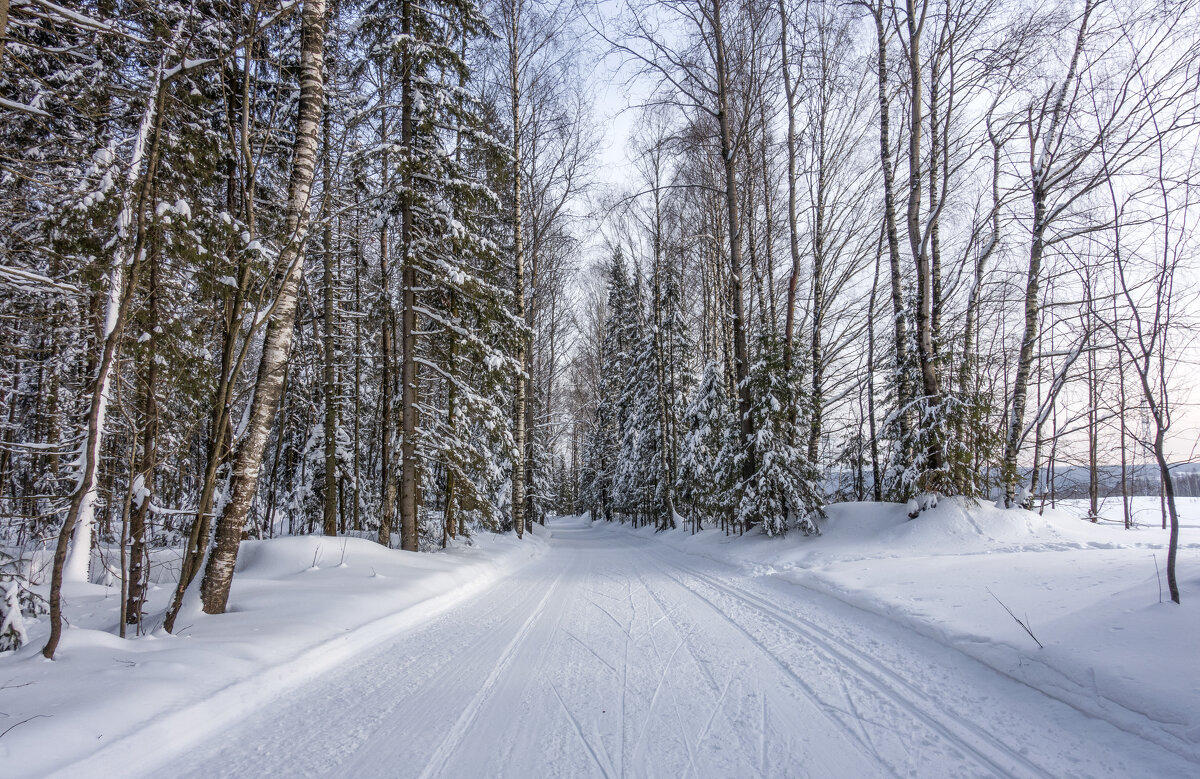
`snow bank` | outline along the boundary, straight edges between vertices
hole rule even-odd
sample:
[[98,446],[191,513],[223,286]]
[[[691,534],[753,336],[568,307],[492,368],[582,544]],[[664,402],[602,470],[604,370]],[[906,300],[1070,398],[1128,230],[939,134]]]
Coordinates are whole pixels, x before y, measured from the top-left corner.
[[[729,563],[748,576],[768,576],[833,596],[853,606],[894,620],[968,654],[1068,704],[1200,761],[1200,674],[1196,670],[1196,647],[1200,645],[1200,499],[1181,500],[1184,527],[1178,562],[1182,607],[1167,601],[1165,581],[1166,532],[1148,523],[1128,531],[1118,524],[1095,524],[1079,519],[1087,508],[1070,504],[1043,514],[947,499],[912,521],[900,504],[847,503],[831,505],[819,538],[793,534],[778,540],[755,534],[735,538],[711,529],[693,535],[686,529],[658,534],[647,528],[635,532],[670,544],[686,552]],[[1138,499],[1138,515],[1147,523],[1157,507],[1157,499]],[[1027,624],[1043,650],[1004,608]]]
[[[364,539],[309,536],[243,542],[227,614],[209,617],[196,609],[179,615],[174,636],[158,630],[136,639],[116,637],[120,589],[82,583],[65,588],[67,628],[54,663],[40,655],[46,628],[44,620],[30,631],[30,643],[15,653],[0,656],[0,733],[0,762],[5,776],[118,775],[134,772],[149,744],[157,746],[156,762],[166,752],[176,752],[248,715],[261,703],[291,691],[354,656],[476,594],[545,551],[546,543],[535,535],[518,542],[514,536],[479,535],[472,546],[458,544],[438,554],[416,554],[386,549]],[[150,613],[160,620],[171,586],[153,589]],[[74,764],[87,758],[86,770]]]

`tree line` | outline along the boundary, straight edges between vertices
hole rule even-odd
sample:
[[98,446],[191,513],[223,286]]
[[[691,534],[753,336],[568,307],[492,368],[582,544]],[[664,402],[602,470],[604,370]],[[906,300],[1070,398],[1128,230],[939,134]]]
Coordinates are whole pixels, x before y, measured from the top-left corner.
[[634,181],[609,201],[606,257],[584,284],[574,375],[570,487],[573,510],[652,525],[815,533],[829,499],[908,501],[912,517],[943,494],[1027,507],[1055,500],[1061,473],[1073,464],[1086,467],[1091,518],[1100,516],[1101,483],[1119,477],[1125,526],[1132,526],[1135,461],[1152,462],[1174,551],[1179,531],[1169,442],[1194,360],[1187,307],[1194,296],[1197,29],[1194,8],[1182,3],[1066,2],[1031,8],[997,2],[873,1],[852,3],[663,0],[627,3],[600,31],[641,91],[641,123],[633,134]]
[[543,445],[536,410],[551,397],[555,364],[566,357],[563,294],[572,248],[572,202],[584,184],[586,131],[565,14],[520,0],[482,8],[472,2],[215,2],[198,3],[6,3],[2,82],[6,224],[4,243],[3,424],[0,476],[5,548],[53,555],[32,577],[49,584],[50,658],[61,635],[63,582],[101,576],[94,551],[119,550],[123,629],[143,630],[152,548],[176,547],[182,554],[164,624],[168,631],[187,598],[198,598],[208,614],[225,611],[240,541],[283,533],[356,534],[407,550],[430,549],[483,527],[520,532],[544,509],[535,447]]
[[[416,552],[484,528],[521,533],[554,510],[651,524],[818,533],[828,499],[916,500],[928,493],[1028,504],[1083,440],[1094,481],[1107,452],[1141,451],[1158,465],[1172,527],[1171,588],[1178,526],[1168,454],[1189,311],[1198,20],[1191,5],[1094,1],[1016,8],[994,1],[649,0],[592,6],[549,0],[330,0],[168,3],[24,0],[0,7],[0,184],[7,207],[0,216],[0,538],[23,608],[49,610],[52,658],[62,627],[62,582],[98,576],[95,549],[116,550],[124,629],[143,630],[153,547],[181,550],[165,628],[189,597],[224,612],[241,540],[290,533],[356,534]],[[635,99],[631,181],[602,193],[595,150],[603,134],[587,79],[590,52],[604,52]]]

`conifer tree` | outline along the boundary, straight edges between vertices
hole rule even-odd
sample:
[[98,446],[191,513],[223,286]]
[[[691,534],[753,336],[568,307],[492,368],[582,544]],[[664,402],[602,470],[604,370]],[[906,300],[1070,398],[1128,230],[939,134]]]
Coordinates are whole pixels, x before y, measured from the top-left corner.
[[792,424],[789,411],[793,406],[791,385],[785,378],[782,353],[769,331],[765,329],[759,336],[758,356],[748,375],[753,401],[751,413],[755,452],[760,465],[750,479],[743,479],[738,485],[737,522],[744,527],[760,526],[766,535],[783,535],[790,526],[799,529],[807,535],[820,533],[815,520],[824,516],[823,503],[816,484],[814,471],[787,428]]
[[704,521],[715,522],[731,519],[736,481],[737,424],[731,401],[725,390],[724,372],[719,362],[711,362],[705,368],[694,393],[682,416],[681,425],[684,430],[680,447],[677,483],[678,494],[687,510],[693,532],[702,529]]
[[630,358],[630,338],[632,331],[626,323],[631,315],[631,287],[620,251],[614,253],[607,268],[607,290],[604,329],[599,363],[600,391],[591,427],[585,445],[585,463],[581,486],[582,500],[592,513],[593,519],[612,520],[614,508],[614,483],[624,431],[626,415],[622,401],[624,382]]
[[640,328],[640,334],[633,337],[620,400],[623,423],[613,482],[613,498],[618,512],[631,518],[635,525],[645,524],[655,512],[655,500],[659,472],[655,466],[662,454],[663,442],[660,428],[656,361],[656,340],[651,328]]

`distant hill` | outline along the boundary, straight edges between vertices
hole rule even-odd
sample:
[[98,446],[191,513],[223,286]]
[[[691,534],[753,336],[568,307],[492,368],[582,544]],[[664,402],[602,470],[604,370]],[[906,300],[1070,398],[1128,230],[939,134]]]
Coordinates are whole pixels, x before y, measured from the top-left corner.
[[[1085,466],[1055,466],[1053,491],[1058,498],[1084,498],[1088,497],[1089,469]],[[1157,465],[1150,463],[1140,463],[1127,469],[1126,482],[1128,494],[1138,496],[1156,496],[1160,494],[1160,481]],[[1171,466],[1177,496],[1194,497],[1200,496],[1200,463],[1180,463]],[[1119,495],[1121,490],[1121,469],[1119,465],[1107,465],[1098,467],[1100,496]],[[1044,489],[1049,490],[1051,485],[1044,485]]]
[[[1043,466],[1042,489],[1038,491],[1052,492],[1057,499],[1088,498],[1089,469],[1082,465],[1057,465],[1054,470],[1054,485],[1047,484]],[[1157,464],[1140,462],[1136,465],[1127,466],[1126,487],[1130,496],[1157,496],[1161,493]],[[1200,497],[1200,463],[1178,463],[1171,466],[1177,497]],[[856,472],[842,468],[831,471],[824,483],[826,493],[831,495],[840,494],[844,497],[854,497]],[[1121,491],[1121,468],[1119,464],[1099,466],[1098,470],[1100,498],[1119,495]],[[869,493],[871,474],[868,466],[864,471],[863,494]],[[1029,469],[1024,469],[1021,483],[1029,484]]]

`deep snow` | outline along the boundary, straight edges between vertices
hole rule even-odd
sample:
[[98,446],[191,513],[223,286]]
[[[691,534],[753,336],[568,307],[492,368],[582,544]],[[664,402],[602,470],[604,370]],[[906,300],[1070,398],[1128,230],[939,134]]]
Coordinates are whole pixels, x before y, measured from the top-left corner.
[[[1200,674],[1195,673],[1200,550],[1192,540],[1200,507],[1189,501],[1180,566],[1184,605],[1159,604],[1151,554],[1163,561],[1161,530],[1088,524],[1063,512],[1040,516],[947,502],[909,522],[902,506],[833,505],[820,538],[727,537],[718,531],[660,533],[574,518],[556,518],[539,538],[481,537],[476,546],[432,555],[409,555],[352,539],[288,538],[245,545],[229,615],[180,617],[180,636],[154,635],[126,642],[111,635],[116,605],[111,589],[94,586],[69,592],[72,624],[55,664],[39,658],[40,625],[29,648],[0,658],[0,730],[21,722],[0,739],[0,774],[23,776],[157,775],[161,769],[198,776],[617,776],[974,775],[1179,776],[1200,774]],[[987,590],[1025,620],[1046,648],[1040,650]]]
[[[1108,720],[1200,763],[1200,670],[1197,665],[1200,630],[1200,498],[1181,498],[1182,527],[1178,566],[1182,605],[1169,603],[1165,579],[1167,532],[1161,529],[1158,499],[1138,498],[1133,500],[1137,527],[1126,531],[1120,523],[1120,503],[1108,506],[1108,521],[1085,522],[1086,502],[1069,500],[1041,514],[944,499],[937,507],[910,521],[903,507],[891,504],[849,503],[830,505],[821,537],[728,537],[714,529],[692,535],[684,528],[656,535],[650,528],[635,531],[686,551],[730,564],[748,578],[765,577],[838,598],[848,604],[898,622],[934,640],[953,647],[1092,716]],[[1045,648],[1041,650],[1004,607],[1026,623]]]
[[[53,663],[40,655],[48,627],[45,618],[31,626],[29,644],[0,658],[0,731],[11,729],[0,738],[0,776],[44,776],[58,769],[71,776],[126,775],[132,766],[174,754],[240,720],[267,699],[293,694],[314,678],[356,658],[365,651],[478,594],[546,550],[543,540],[482,534],[472,546],[457,545],[437,554],[415,554],[385,549],[367,539],[314,536],[290,537],[242,543],[228,613],[217,617],[203,615],[197,605],[179,615],[174,635],[157,630],[139,638],[118,639],[119,586],[72,584],[63,589],[69,625]],[[166,582],[151,592],[150,607],[159,620],[172,586]],[[90,767],[101,763],[115,767],[106,773]]]

